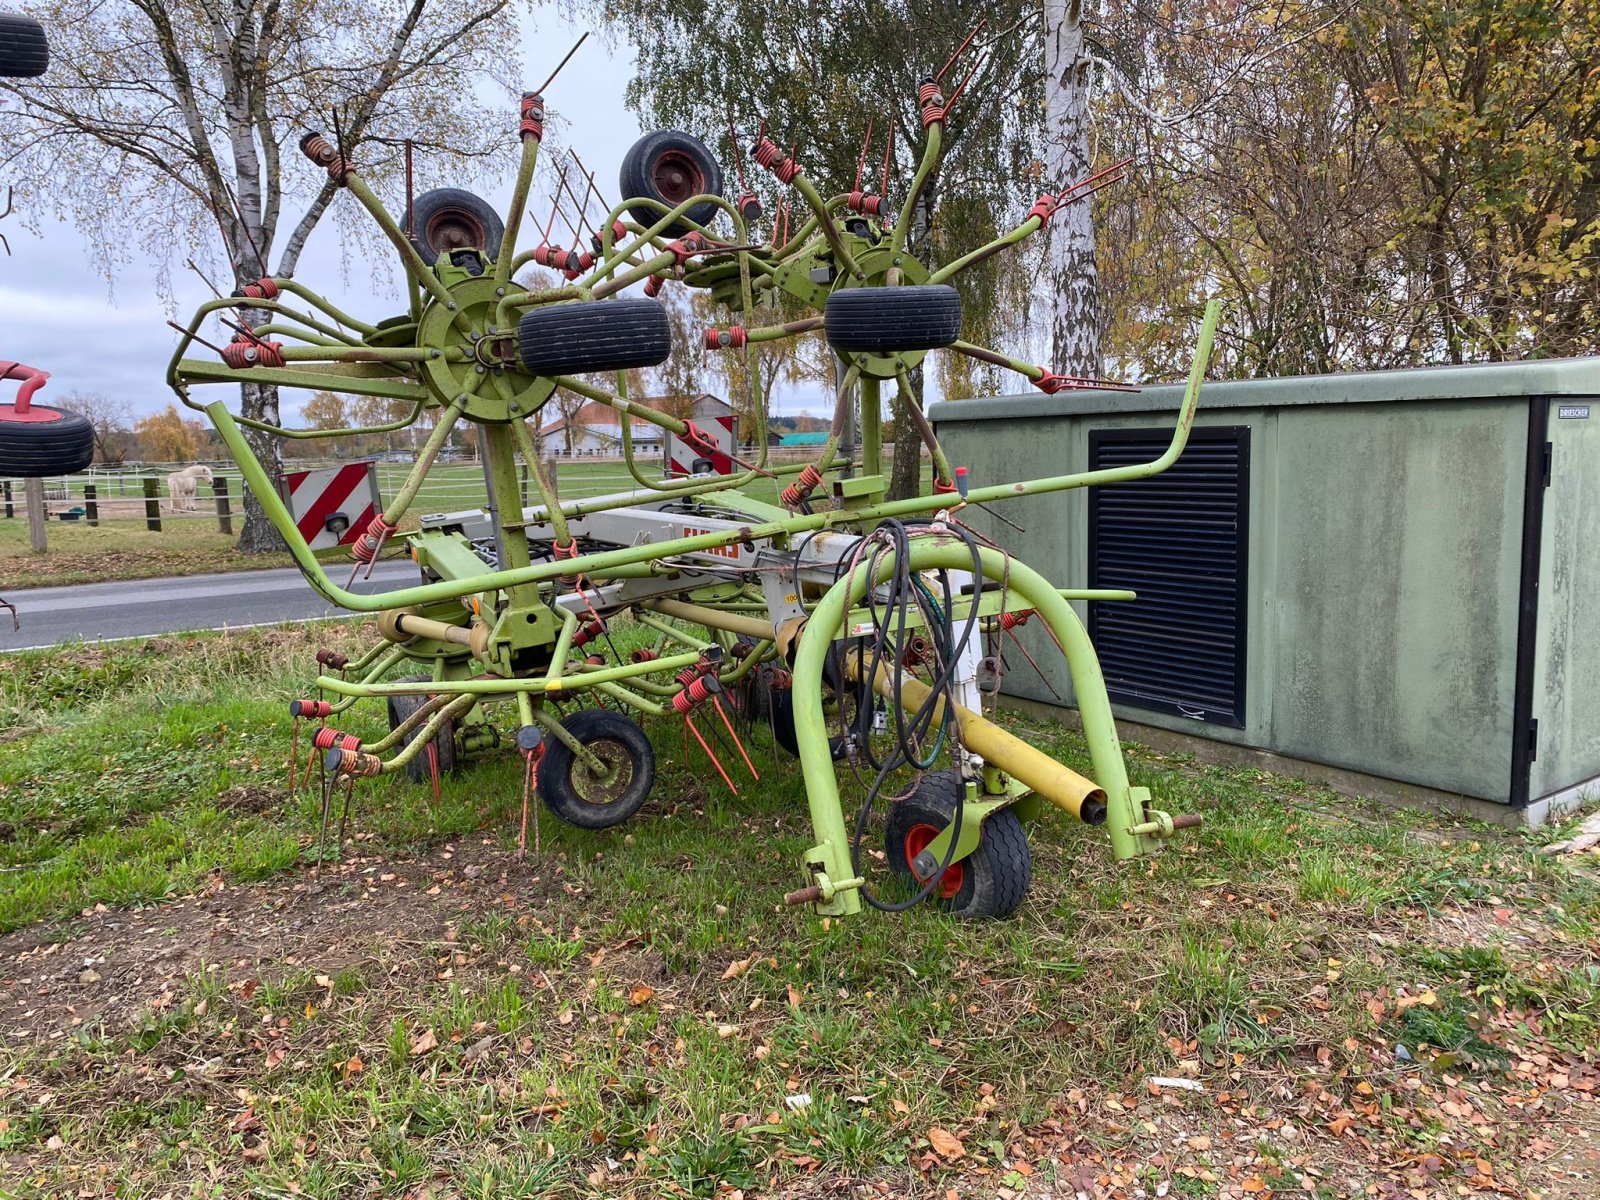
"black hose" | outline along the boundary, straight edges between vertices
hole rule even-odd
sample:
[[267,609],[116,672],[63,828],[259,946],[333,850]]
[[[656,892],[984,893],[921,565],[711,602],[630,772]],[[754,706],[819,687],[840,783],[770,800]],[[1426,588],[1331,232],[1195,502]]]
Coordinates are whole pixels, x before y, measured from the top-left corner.
[[[937,757],[939,738],[929,754],[923,750],[943,698],[940,732],[960,733],[954,719],[956,666],[979,625],[977,592],[959,631],[955,627],[954,602],[947,570],[938,572],[943,604],[929,604],[923,586],[909,566],[912,538],[934,533],[960,539],[971,551],[974,580],[983,578],[981,551],[973,535],[962,527],[887,519],[865,540],[870,549],[863,564],[858,559],[856,569],[867,570],[869,581],[876,579],[885,556],[892,556],[892,568],[882,585],[868,585],[867,606],[873,628],[869,656],[863,656],[861,676],[866,696],[872,696],[872,683],[888,658],[894,686],[893,713],[895,737],[891,752],[878,762],[867,736],[862,739],[864,756],[878,772],[857,814],[851,845],[852,871],[861,876],[861,848],[872,811],[890,773],[903,765],[925,770]],[[934,667],[928,697],[909,715],[899,699],[904,680],[906,650],[913,631],[907,628],[912,605],[919,609],[933,649]],[[951,838],[944,860],[911,900],[899,902],[882,901],[863,884],[861,894],[870,907],[887,912],[902,912],[928,899],[953,863],[960,836],[964,805],[958,804],[952,821]]]

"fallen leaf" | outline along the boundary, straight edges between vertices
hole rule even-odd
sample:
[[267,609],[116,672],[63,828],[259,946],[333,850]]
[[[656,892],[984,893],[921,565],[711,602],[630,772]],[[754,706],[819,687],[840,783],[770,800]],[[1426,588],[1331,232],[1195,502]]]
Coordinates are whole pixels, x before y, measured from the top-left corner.
[[431,1027],[411,1041],[410,1054],[414,1056],[420,1056],[428,1053],[437,1048],[438,1040],[434,1031]]
[[927,1137],[933,1149],[942,1157],[949,1161],[955,1161],[965,1154],[964,1144],[956,1136],[938,1127],[932,1127],[927,1132]]
[[789,1005],[792,1009],[799,1010],[803,993],[797,988],[792,983],[787,986],[787,996]]
[[650,1001],[655,994],[654,989],[639,982],[631,987],[629,995],[629,1003],[634,1007],[638,1007]]
[[744,973],[759,957],[759,953],[744,959],[731,961],[720,977],[724,981],[733,979]]

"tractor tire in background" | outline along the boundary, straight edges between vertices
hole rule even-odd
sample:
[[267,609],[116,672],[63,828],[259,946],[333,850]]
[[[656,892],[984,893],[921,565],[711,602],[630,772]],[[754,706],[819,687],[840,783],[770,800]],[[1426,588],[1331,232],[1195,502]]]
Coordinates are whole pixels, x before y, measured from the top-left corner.
[[[456,764],[454,721],[444,723],[433,739],[433,745],[437,759],[438,772],[441,778],[455,770]],[[390,731],[397,728],[420,707],[427,702],[428,697],[421,695],[390,696],[387,702]],[[413,783],[430,783],[432,774],[426,746],[405,766],[406,775]],[[400,678],[397,682],[423,682],[429,680],[429,676],[414,675]],[[405,738],[405,745],[410,745],[424,725],[420,725]]]
[[[1022,822],[1010,808],[992,813],[982,826],[980,843],[968,857],[952,864],[932,895],[945,909],[962,918],[1007,917],[1021,905],[1031,885],[1032,859]],[[910,794],[889,804],[884,841],[888,865],[895,874],[918,881],[910,863],[952,821],[964,787],[956,770],[943,770],[922,775]]]
[[432,265],[455,250],[478,249],[490,262],[497,256],[504,234],[503,220],[486,201],[464,189],[440,188],[425,192],[416,197],[402,224],[402,229],[408,231],[412,245],[427,264]]
[[0,405],[0,477],[31,478],[77,473],[90,465],[94,451],[93,426],[88,419],[78,414],[37,405],[29,406],[26,420],[16,419],[13,405]]
[[878,354],[934,349],[948,346],[959,339],[962,320],[962,302],[955,288],[942,284],[912,286],[847,288],[830,293],[824,311],[825,335],[830,346],[839,351]]
[[49,50],[45,33],[38,21],[28,17],[0,12],[0,77],[31,78],[43,75],[49,67]]
[[617,371],[660,365],[672,352],[672,330],[664,306],[646,298],[623,299],[565,303],[536,308],[524,313],[518,323],[518,355],[526,371],[541,376],[573,375],[599,371]]
[[[723,179],[720,166],[704,143],[688,133],[666,129],[647,134],[634,143],[625,156],[620,171],[620,190],[624,201],[640,198],[653,200],[672,209],[697,194],[722,195]],[[695,225],[709,226],[720,210],[714,203],[704,202],[690,208],[683,216]],[[639,225],[649,229],[665,214],[648,204],[630,206],[629,213]],[[663,230],[666,236],[677,237],[692,231],[693,226],[683,221],[675,221]]]
[[641,725],[618,712],[597,708],[576,711],[561,722],[563,729],[610,768],[610,776],[600,779],[559,739],[548,735],[545,751],[537,767],[537,791],[552,813],[571,825],[592,830],[606,829],[626,821],[646,802],[653,787],[655,772],[654,748]]

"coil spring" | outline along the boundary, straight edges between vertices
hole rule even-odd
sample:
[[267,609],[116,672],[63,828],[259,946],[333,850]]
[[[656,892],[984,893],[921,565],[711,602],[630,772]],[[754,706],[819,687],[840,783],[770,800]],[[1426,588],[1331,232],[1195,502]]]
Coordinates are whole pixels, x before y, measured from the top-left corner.
[[574,635],[572,644],[576,647],[582,647],[591,641],[604,635],[606,628],[605,622],[597,617],[592,617],[578,627]]
[[681,715],[686,715],[699,705],[711,700],[721,689],[715,677],[707,675],[697,677],[672,697],[672,705],[675,711]]
[[775,667],[770,670],[768,677],[768,685],[771,690],[778,691],[788,691],[793,689],[793,675],[788,669]]
[[[575,559],[578,555],[578,546],[575,538],[569,537],[565,543],[558,541],[552,542],[552,555],[555,560],[560,561]],[[562,583],[570,584],[574,582],[578,576],[574,573],[561,576]]]
[[658,660],[659,656],[655,650],[648,648],[642,648],[632,651],[629,657],[630,662],[637,664]]
[[316,662],[325,667],[336,670],[343,670],[348,664],[348,658],[330,649],[324,648],[317,651],[314,657]]
[[857,191],[849,194],[847,204],[852,211],[876,217],[884,212],[884,198],[880,195]]
[[664,276],[657,274],[649,277],[644,283],[643,292],[646,297],[653,298],[659,295],[666,281]]
[[782,503],[787,507],[796,508],[805,501],[822,481],[822,476],[818,473],[813,465],[808,464],[800,474],[796,482],[785,489],[780,498]]
[[281,342],[238,336],[222,349],[222,358],[227,366],[241,370],[257,366],[280,368],[284,366]]
[[347,182],[348,176],[354,172],[354,166],[340,154],[337,147],[318,132],[313,132],[306,135],[301,139],[300,146],[303,152],[316,165],[326,169],[330,177],[337,186],[344,186]]
[[382,769],[382,760],[376,756],[341,747],[336,749],[330,749],[325,761],[326,768],[334,775],[349,777],[369,777],[379,775]]
[[295,718],[325,718],[331,714],[332,703],[324,700],[298,699],[290,702],[289,708],[291,716]]
[[1002,631],[1008,631],[1026,624],[1037,613],[1033,608],[1014,611],[1006,611],[1001,614],[999,623]]
[[520,104],[519,138],[525,139],[530,136],[538,140],[542,140],[545,112],[543,98],[539,93],[523,93]]
[[363,742],[353,735],[344,734],[330,726],[321,726],[315,733],[313,743],[317,749],[337,749],[354,752],[361,750]]
[[748,332],[743,326],[735,325],[725,329],[709,326],[705,332],[705,348],[709,350],[736,349],[743,348],[748,342]]
[[768,138],[764,137],[757,143],[752,155],[758,164],[772,172],[783,184],[790,184],[799,172],[798,164],[784,154],[779,147]]
[[584,659],[587,665],[599,667],[606,665],[607,660],[603,655],[597,654],[593,654]]
[[371,563],[376,556],[383,542],[397,530],[397,524],[390,522],[381,514],[373,518],[362,535],[351,547],[351,557],[361,563]]
[[736,202],[736,206],[744,220],[751,221],[759,219],[762,214],[762,206],[758,196],[754,193],[748,191],[741,194]]
[[255,299],[276,299],[281,292],[274,279],[263,277],[254,282],[246,284],[234,291],[233,296]]

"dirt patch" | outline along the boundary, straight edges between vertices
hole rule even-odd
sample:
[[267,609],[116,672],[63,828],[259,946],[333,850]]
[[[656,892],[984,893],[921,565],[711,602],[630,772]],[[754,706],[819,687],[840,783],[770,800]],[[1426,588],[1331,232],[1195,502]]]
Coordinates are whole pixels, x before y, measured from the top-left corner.
[[221,793],[215,797],[213,804],[218,812],[249,814],[262,814],[273,810],[288,799],[288,793],[282,788],[256,785],[240,785]]
[[[97,1022],[121,1029],[172,1004],[191,976],[206,972],[227,982],[278,978],[294,969],[330,973],[398,946],[423,944],[453,936],[452,929],[473,913],[500,906],[508,888],[517,888],[520,906],[542,889],[532,865],[517,866],[496,841],[443,845],[413,862],[356,857],[316,878],[308,871],[246,886],[228,886],[219,879],[204,891],[174,902],[132,910],[97,908],[66,924],[29,927],[0,937],[0,1037],[50,1041]],[[235,805],[274,803],[273,789],[234,789]]]

